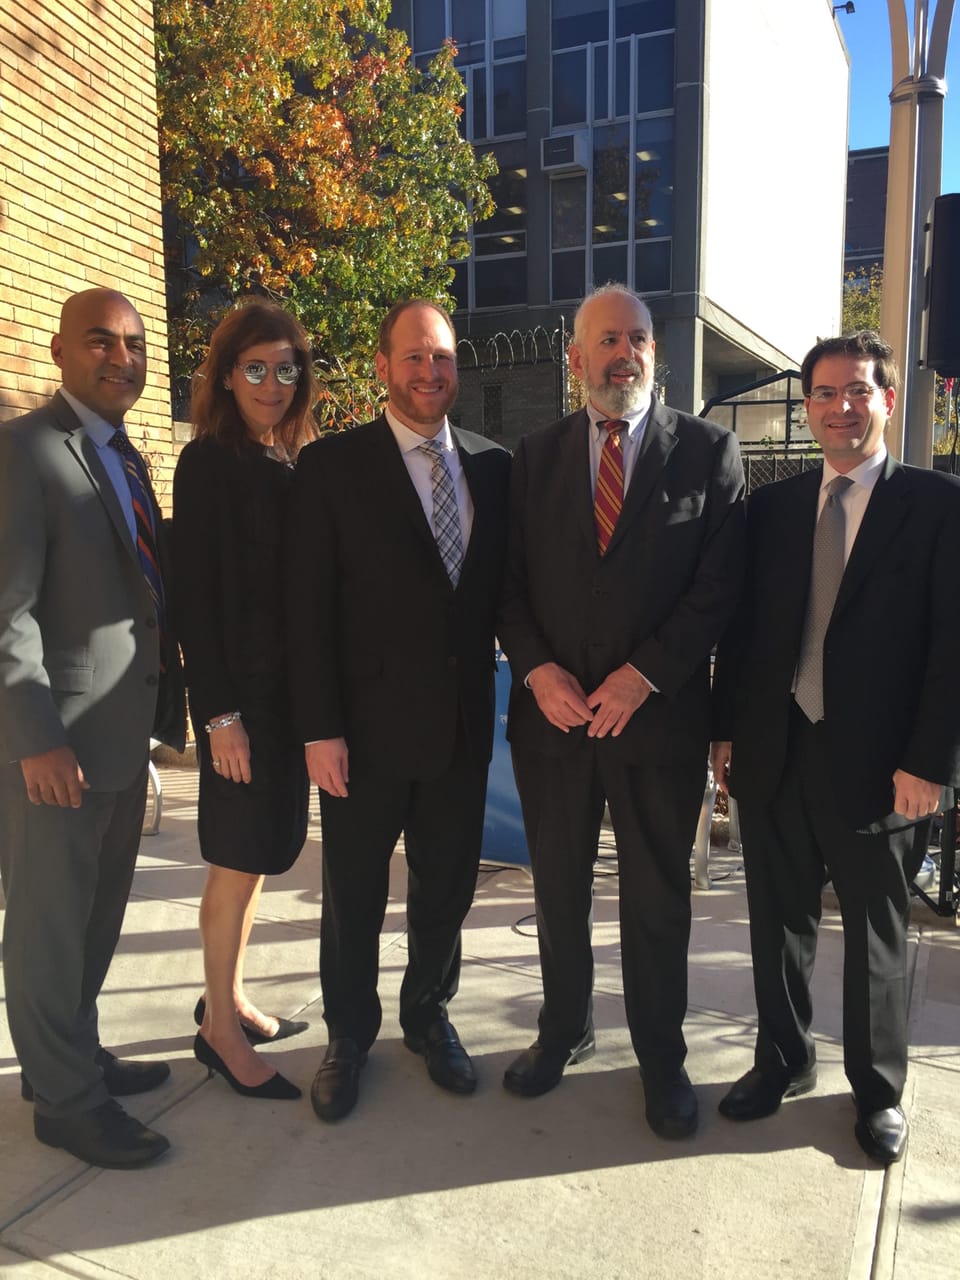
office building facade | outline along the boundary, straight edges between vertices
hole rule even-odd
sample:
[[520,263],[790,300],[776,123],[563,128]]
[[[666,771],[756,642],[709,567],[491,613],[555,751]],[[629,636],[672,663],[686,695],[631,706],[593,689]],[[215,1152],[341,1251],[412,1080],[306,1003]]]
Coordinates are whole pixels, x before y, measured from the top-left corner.
[[467,89],[462,127],[480,151],[494,151],[500,170],[492,185],[498,212],[472,229],[472,256],[454,272],[458,332],[470,337],[535,328],[555,330],[593,286],[618,279],[645,293],[655,320],[660,379],[670,403],[693,412],[717,392],[794,364],[816,337],[839,326],[847,130],[848,58],[830,5],[823,0],[791,0],[790,5],[747,6],[732,0],[394,0],[392,22],[408,31],[415,61],[424,66],[445,39],[454,39]]

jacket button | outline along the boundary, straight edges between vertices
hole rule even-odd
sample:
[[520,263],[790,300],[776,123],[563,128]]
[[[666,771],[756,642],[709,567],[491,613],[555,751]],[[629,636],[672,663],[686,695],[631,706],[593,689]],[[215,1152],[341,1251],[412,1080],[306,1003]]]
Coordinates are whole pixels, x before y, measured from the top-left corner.
[[147,628],[152,629],[157,626],[157,621],[155,616],[150,616],[145,619],[145,624]]
[[149,686],[155,686],[159,683],[157,674],[152,673],[146,676],[146,684]]

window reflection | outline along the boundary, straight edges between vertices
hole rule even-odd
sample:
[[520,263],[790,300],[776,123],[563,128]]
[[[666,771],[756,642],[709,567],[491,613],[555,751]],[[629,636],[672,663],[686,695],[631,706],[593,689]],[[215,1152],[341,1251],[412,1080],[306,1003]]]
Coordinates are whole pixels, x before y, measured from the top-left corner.
[[599,243],[626,240],[629,234],[629,124],[615,124],[594,129],[593,186],[593,241]]

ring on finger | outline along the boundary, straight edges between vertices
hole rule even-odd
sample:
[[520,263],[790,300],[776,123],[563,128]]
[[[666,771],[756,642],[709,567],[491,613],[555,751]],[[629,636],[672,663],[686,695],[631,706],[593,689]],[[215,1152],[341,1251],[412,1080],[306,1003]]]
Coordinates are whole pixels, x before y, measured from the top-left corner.
[[221,765],[221,761],[218,759],[213,759],[212,762],[214,768],[219,769]]

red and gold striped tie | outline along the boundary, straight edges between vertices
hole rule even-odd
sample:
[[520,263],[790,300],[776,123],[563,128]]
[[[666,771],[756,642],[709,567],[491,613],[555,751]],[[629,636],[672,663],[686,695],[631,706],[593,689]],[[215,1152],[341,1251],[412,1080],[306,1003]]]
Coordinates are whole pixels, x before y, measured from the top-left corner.
[[624,488],[623,457],[620,434],[629,424],[623,420],[610,420],[597,424],[606,434],[601,451],[595,495],[594,514],[600,555],[605,555],[623,504]]

